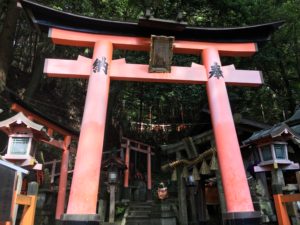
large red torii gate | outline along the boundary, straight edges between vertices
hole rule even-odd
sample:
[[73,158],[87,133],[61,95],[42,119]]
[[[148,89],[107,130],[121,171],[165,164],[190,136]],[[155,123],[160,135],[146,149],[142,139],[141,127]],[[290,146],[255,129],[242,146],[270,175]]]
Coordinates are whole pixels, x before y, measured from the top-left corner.
[[[44,72],[52,77],[68,78],[72,77],[89,78],[89,81],[76,161],[67,214],[95,214],[98,190],[98,183],[101,164],[102,152],[110,79],[121,80],[130,80],[146,82],[202,83],[207,83],[207,90],[217,146],[220,150],[218,152],[227,202],[227,208],[229,212],[254,211],[245,174],[242,176],[244,169],[226,90],[226,81],[232,84],[255,86],[262,84],[260,71],[243,71],[235,70],[232,66],[220,68],[223,73],[222,77],[209,77],[214,65],[221,66],[219,54],[226,55],[227,51],[231,54],[246,55],[256,52],[256,45],[252,43],[235,43],[223,44],[174,41],[174,51],[178,50],[182,52],[193,50],[201,52],[204,65],[194,65],[190,67],[172,67],[172,73],[148,73],[148,65],[127,64],[124,59],[118,60],[112,60],[113,46],[123,45],[125,49],[127,44],[132,50],[136,46],[145,49],[150,47],[150,38],[123,37],[82,33],[52,28],[49,36],[55,44],[83,46],[94,46],[93,59],[81,57],[75,60],[46,59]],[[102,67],[98,70],[93,70],[93,65],[98,59],[107,62],[107,72]],[[233,189],[240,190],[236,193]],[[89,149],[88,155],[85,149]],[[84,175],[86,172],[89,176]]]
[[[131,37],[126,38],[106,35],[96,35],[63,30],[52,28],[50,36],[55,44],[83,46],[94,46],[94,53],[92,59],[80,57],[76,60],[47,59],[45,65],[44,72],[50,76],[68,78],[72,77],[89,78],[89,81],[79,141],[77,154],[67,212],[66,220],[73,219],[67,215],[79,214],[90,215],[96,214],[96,210],[103,144],[110,80],[130,80],[147,82],[206,83],[215,136],[227,207],[228,213],[254,212],[253,206],[245,173],[231,111],[226,88],[226,82],[237,85],[256,86],[262,84],[260,71],[243,71],[235,70],[233,66],[219,68],[222,72],[222,77],[210,77],[214,67],[221,66],[220,55],[226,55],[226,51],[232,54],[247,55],[256,51],[255,43],[237,44],[224,44],[188,42],[174,42],[174,49],[183,52],[188,50],[195,49],[202,53],[204,66],[196,65],[189,67],[172,67],[172,73],[148,73],[148,65],[142,65],[126,64],[125,60],[112,60],[113,47],[125,42],[131,49],[135,46],[149,48],[150,44],[150,39]],[[98,60],[107,63],[107,73],[103,66],[98,70],[93,70],[93,64]]]
[[[110,80],[123,80],[147,82],[185,83],[192,84],[206,84],[208,98],[216,144],[227,209],[227,224],[242,224],[246,219],[248,224],[259,224],[259,213],[254,211],[232,115],[227,92],[226,85],[253,86],[258,86],[263,83],[261,73],[257,71],[236,70],[233,66],[222,66],[220,56],[252,56],[257,50],[256,41],[266,40],[269,36],[281,23],[260,25],[248,29],[220,29],[219,35],[225,35],[224,39],[218,37],[209,41],[201,41],[201,29],[187,28],[181,33],[176,29],[173,47],[175,53],[180,53],[201,55],[203,65],[194,64],[190,67],[172,67],[170,73],[148,73],[148,65],[127,64],[124,59],[112,60],[113,50],[118,49],[140,50],[149,51],[150,47],[150,34],[147,38],[144,31],[140,33],[140,27],[135,24],[124,24],[113,22],[107,25],[107,21],[101,21],[103,33],[100,28],[95,29],[87,23],[79,28],[72,24],[75,20],[71,18],[70,14],[66,15],[52,10],[50,14],[56,15],[60,19],[53,19],[45,18],[45,12],[51,10],[24,0],[23,5],[29,9],[32,20],[43,28],[47,27],[49,31],[49,36],[55,44],[74,46],[92,47],[94,51],[92,59],[79,56],[77,60],[46,59],[44,72],[52,77],[69,78],[85,78],[89,80],[74,171],[67,211],[63,216],[64,224],[97,224],[99,219],[96,210],[104,136],[106,114],[110,84]],[[154,34],[166,33],[170,34],[170,31],[155,29],[149,29],[149,32],[159,32]],[[262,32],[258,34],[263,36],[246,38],[252,32]],[[216,35],[217,29],[208,31],[208,35]],[[129,35],[124,27],[132,29],[133,34]],[[241,36],[236,38],[234,43],[230,43],[234,35]],[[190,40],[189,35],[195,35],[195,40]],[[64,20],[68,15],[64,25],[60,20]],[[115,31],[120,27],[121,32]],[[96,22],[90,19],[90,23]],[[65,29],[54,28],[60,27]]]

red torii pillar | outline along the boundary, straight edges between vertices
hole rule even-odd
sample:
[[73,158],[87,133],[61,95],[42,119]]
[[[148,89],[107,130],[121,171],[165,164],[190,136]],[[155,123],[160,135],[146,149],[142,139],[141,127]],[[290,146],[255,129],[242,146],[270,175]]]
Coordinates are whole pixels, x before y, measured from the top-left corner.
[[64,214],[65,204],[66,195],[67,187],[68,170],[69,160],[69,155],[70,151],[69,150],[69,146],[71,142],[71,136],[65,136],[64,139],[63,145],[63,149],[61,161],[60,175],[59,180],[59,185],[57,201],[56,213],[55,218],[56,220],[60,220],[62,214],[63,215]]
[[53,77],[89,78],[87,94],[72,183],[67,212],[64,216],[65,224],[71,224],[75,221],[79,224],[97,224],[99,219],[96,213],[97,198],[101,163],[108,97],[110,79],[149,82],[165,82],[199,84],[207,83],[207,89],[220,166],[228,214],[228,224],[237,220],[241,221],[245,220],[252,221],[251,225],[257,223],[259,216],[254,210],[241,156],[225,84],[249,86],[257,86],[263,83],[260,71],[247,71],[235,70],[234,66],[221,67],[219,55],[232,56],[250,56],[256,52],[256,43],[212,43],[185,41],[174,41],[174,52],[198,54],[202,52],[204,66],[195,64],[190,67],[172,67],[172,73],[148,73],[148,65],[126,64],[125,60],[111,60],[113,48],[136,50],[149,50],[150,38],[125,37],[83,33],[52,28],[49,33],[54,43],[75,46],[94,47],[93,60],[81,57],[76,60],[66,60],[46,59],[44,72]]

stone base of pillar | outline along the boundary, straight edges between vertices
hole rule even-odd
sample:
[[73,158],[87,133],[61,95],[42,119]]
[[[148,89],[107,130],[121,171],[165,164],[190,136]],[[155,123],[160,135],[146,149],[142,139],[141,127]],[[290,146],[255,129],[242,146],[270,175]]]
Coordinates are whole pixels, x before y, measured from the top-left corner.
[[55,225],[62,225],[62,220],[55,220]]
[[125,201],[130,201],[131,199],[131,191],[129,187],[124,187],[123,190],[123,194],[122,199]]
[[225,225],[257,225],[262,224],[261,221],[261,216],[260,212],[254,211],[252,212],[243,212],[227,213],[223,216]]
[[152,191],[148,189],[147,190],[147,201],[152,201],[153,200],[152,197]]
[[64,214],[62,217],[62,225],[99,225],[100,221],[100,216],[97,214],[86,214],[82,215],[78,214]]

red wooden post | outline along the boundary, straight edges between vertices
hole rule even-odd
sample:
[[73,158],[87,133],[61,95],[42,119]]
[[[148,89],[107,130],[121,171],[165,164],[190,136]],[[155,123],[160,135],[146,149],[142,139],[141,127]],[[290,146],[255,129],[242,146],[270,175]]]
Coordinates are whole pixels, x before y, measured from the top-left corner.
[[126,145],[125,160],[125,164],[127,168],[124,173],[124,199],[129,200],[130,200],[130,193],[129,184],[130,168],[130,141],[128,138],[126,141]]
[[247,181],[238,141],[234,124],[227,92],[225,82],[222,71],[218,50],[212,47],[203,50],[202,55],[203,63],[206,69],[206,73],[208,78],[207,85],[207,91],[214,133],[217,149],[219,162],[227,208],[227,213],[253,212],[254,210]]
[[62,154],[61,164],[59,182],[58,193],[56,210],[56,214],[55,219],[59,221],[64,212],[65,203],[66,195],[67,183],[68,173],[69,153],[69,149],[68,149],[71,142],[71,136],[65,136],[64,141],[64,146]]
[[100,176],[100,171],[102,158],[104,134],[105,129],[106,115],[110,82],[109,75],[109,64],[110,66],[113,51],[111,42],[106,41],[100,41],[95,43],[93,57],[93,68],[89,80],[84,113],[82,122],[77,154],[73,176],[66,218],[64,219],[69,220],[67,215],[77,214],[82,215],[95,215],[98,196],[98,191]]
[[151,146],[148,146],[147,149],[147,182],[148,196],[148,200],[152,199],[151,198],[152,181],[151,172]]
[[286,208],[285,204],[282,201],[282,194],[275,194],[274,196],[273,194],[274,201],[277,217],[277,221],[279,225],[290,225],[290,222],[288,214]]
[[130,166],[129,168],[130,164],[130,142],[128,139],[126,142],[125,162],[125,164],[127,168],[124,173],[124,188],[128,188],[129,186],[129,182]]

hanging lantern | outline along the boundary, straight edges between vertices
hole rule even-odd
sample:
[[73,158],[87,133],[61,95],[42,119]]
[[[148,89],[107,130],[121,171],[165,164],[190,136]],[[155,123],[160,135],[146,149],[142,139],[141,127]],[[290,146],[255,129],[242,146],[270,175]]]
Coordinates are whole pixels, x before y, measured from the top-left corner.
[[174,169],[171,176],[171,181],[177,181],[177,173],[176,169]]
[[187,167],[184,167],[182,173],[182,178],[183,178],[187,179],[189,175]]
[[202,175],[206,175],[210,174],[210,170],[205,160],[204,159],[200,169],[200,174]]
[[199,181],[201,179],[199,175],[199,172],[196,166],[194,166],[193,169],[192,174],[193,178],[195,181]]
[[218,170],[218,164],[217,159],[215,155],[216,154],[213,154],[210,164],[210,170],[214,171]]

